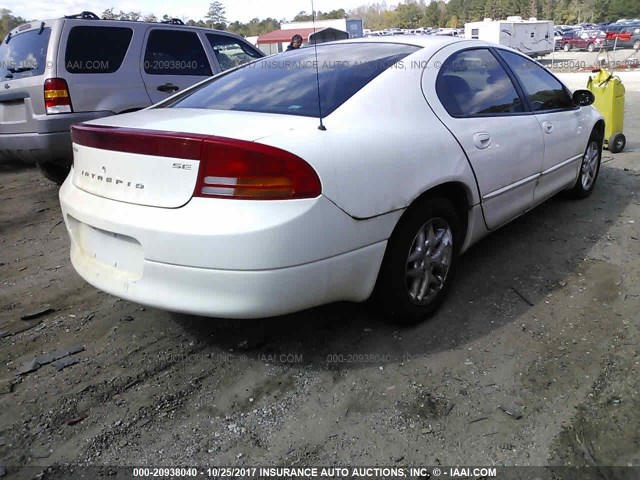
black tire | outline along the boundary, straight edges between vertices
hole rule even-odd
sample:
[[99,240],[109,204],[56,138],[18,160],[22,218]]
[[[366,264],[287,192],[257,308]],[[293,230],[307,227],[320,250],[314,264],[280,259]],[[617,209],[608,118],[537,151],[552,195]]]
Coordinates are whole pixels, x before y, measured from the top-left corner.
[[570,43],[566,43],[563,45],[563,49],[566,53],[567,52],[571,51],[571,45]]
[[636,40],[633,45],[633,49],[637,51],[638,50],[640,50],[640,40]]
[[[460,222],[457,214],[451,202],[443,198],[427,198],[410,207],[396,227],[388,243],[374,293],[375,301],[387,315],[387,319],[394,323],[408,325],[413,324],[433,314],[441,304],[449,290],[453,279],[462,240]],[[426,254],[414,261],[409,260],[410,252],[419,253],[416,248],[421,230],[429,230],[429,225],[433,234],[432,240],[433,245],[427,246],[428,237],[422,237],[425,242],[421,248]],[[411,291],[420,282],[426,286],[425,298],[419,301],[419,295],[412,295]],[[437,256],[426,253],[434,250],[443,254],[439,257],[448,259],[447,268],[437,261],[432,260]],[[415,273],[424,269],[422,274],[418,273],[411,281],[407,271],[409,264]],[[425,274],[427,267],[432,275]],[[421,274],[429,280],[420,279]],[[432,261],[428,266],[424,266],[427,261]],[[420,285],[415,290],[420,290]]]
[[[593,131],[590,137],[581,162],[579,175],[573,188],[567,192],[569,197],[579,199],[588,197],[592,192],[595,186],[598,176],[600,168],[602,155],[603,140],[599,132]],[[595,171],[585,166],[591,158],[595,161]],[[590,180],[589,172],[593,173],[593,178]],[[595,159],[590,155],[595,151]]]
[[618,153],[623,151],[626,145],[626,138],[624,134],[620,133],[617,133],[612,135],[608,141],[608,150],[612,153]]
[[595,45],[593,43],[589,43],[587,46],[587,51],[589,52],[593,52],[595,49]]
[[70,171],[70,166],[66,166],[60,165],[54,163],[46,162],[41,163],[36,164],[44,177],[60,186],[64,182]]

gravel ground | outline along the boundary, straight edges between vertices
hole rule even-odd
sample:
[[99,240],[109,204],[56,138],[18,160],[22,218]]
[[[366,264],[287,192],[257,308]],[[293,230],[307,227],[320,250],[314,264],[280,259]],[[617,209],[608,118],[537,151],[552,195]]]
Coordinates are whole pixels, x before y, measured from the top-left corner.
[[[640,90],[630,76],[627,97],[627,150],[619,155],[606,154],[595,193],[583,202],[555,198],[480,242],[464,256],[450,298],[434,318],[413,328],[392,327],[365,305],[335,304],[276,319],[229,321],[172,314],[117,299],[86,285],[72,270],[55,187],[30,168],[7,165],[0,166],[0,458],[8,476],[18,478],[48,469],[125,465],[295,465],[541,465],[640,466],[639,374],[640,358],[640,114]],[[629,473],[603,473],[601,478],[632,478]],[[583,77],[569,79],[579,86]]]

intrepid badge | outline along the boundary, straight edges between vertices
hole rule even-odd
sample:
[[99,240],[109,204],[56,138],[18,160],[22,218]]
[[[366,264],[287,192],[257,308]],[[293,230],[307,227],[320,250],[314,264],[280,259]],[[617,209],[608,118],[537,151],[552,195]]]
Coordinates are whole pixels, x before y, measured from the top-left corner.
[[[145,188],[145,185],[141,183],[136,183],[129,181],[124,180],[117,178],[94,173],[83,170],[82,169],[81,174],[84,177],[101,182],[117,185],[121,185],[125,187],[132,187],[141,190]],[[102,169],[104,173],[106,173],[106,169],[103,165]]]

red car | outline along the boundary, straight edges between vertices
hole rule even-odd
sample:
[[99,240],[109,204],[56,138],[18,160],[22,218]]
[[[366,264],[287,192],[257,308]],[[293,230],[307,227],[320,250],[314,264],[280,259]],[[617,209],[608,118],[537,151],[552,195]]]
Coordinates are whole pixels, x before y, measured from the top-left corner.
[[572,30],[564,34],[561,40],[561,47],[567,52],[573,49],[584,50],[591,52],[603,48],[607,49],[611,48],[611,44],[607,37],[606,33],[599,30]]

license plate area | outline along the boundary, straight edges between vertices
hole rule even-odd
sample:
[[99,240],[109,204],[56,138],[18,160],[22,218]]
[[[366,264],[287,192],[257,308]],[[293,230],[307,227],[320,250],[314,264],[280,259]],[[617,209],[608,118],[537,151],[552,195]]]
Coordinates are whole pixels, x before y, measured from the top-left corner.
[[70,216],[69,221],[72,235],[77,247],[81,250],[84,257],[103,265],[138,278],[142,276],[144,261],[144,257],[141,244],[132,237],[104,230],[88,225]]
[[26,106],[23,98],[19,100],[13,100],[0,102],[0,123],[7,124],[22,123],[26,122]]

